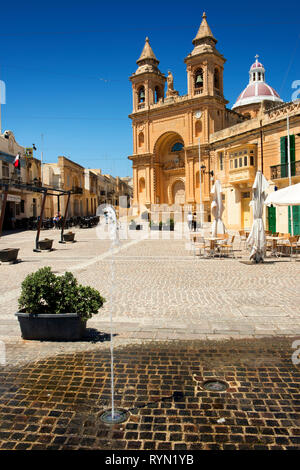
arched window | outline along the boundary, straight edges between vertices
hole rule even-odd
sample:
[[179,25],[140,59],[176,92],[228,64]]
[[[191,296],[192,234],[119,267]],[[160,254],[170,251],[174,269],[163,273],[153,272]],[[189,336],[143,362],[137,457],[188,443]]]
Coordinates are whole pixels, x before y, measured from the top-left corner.
[[200,68],[196,70],[195,77],[195,88],[197,88],[198,89],[203,87],[203,70]]
[[220,87],[219,72],[220,71],[216,68],[214,71],[214,87],[217,89],[221,88]]
[[140,103],[144,103],[145,101],[145,90],[144,86],[142,86],[139,88],[138,95],[138,102]]
[[171,151],[172,152],[178,152],[182,150],[184,146],[183,143],[179,142],[177,142],[172,146]]
[[138,136],[138,144],[140,148],[144,143],[144,133],[142,132],[140,132]]

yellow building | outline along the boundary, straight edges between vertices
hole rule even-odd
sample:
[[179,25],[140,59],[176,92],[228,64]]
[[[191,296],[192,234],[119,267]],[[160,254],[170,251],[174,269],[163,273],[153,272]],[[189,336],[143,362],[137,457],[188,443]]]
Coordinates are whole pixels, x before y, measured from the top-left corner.
[[[0,182],[8,185],[9,191],[5,211],[3,229],[18,227],[22,227],[18,223],[22,220],[31,218],[36,218],[39,213],[41,206],[41,194],[32,190],[31,187],[41,187],[41,167],[40,160],[26,154],[26,149],[18,144],[12,131],[7,130],[2,134],[0,134]],[[17,154],[20,154],[20,168],[17,170],[14,166],[14,162]],[[4,190],[4,186],[0,187],[0,198],[2,198],[2,194]],[[17,187],[16,184],[21,184],[23,187]]]
[[[253,219],[249,206],[252,186],[257,169],[262,169],[270,183],[270,191],[288,185],[287,170],[287,115],[290,115],[290,143],[292,167],[292,181],[297,183],[300,173],[299,156],[300,112],[299,103],[283,103],[277,92],[266,83],[264,66],[256,59],[249,72],[249,84],[242,92],[231,110],[226,107],[227,103],[223,93],[223,70],[225,59],[216,48],[216,42],[204,13],[200,27],[193,41],[194,49],[185,59],[187,75],[187,94],[181,97],[175,89],[171,72],[166,77],[158,68],[159,63],[147,38],[141,55],[137,61],[138,68],[131,78],[133,97],[133,111],[130,115],[133,128],[133,154],[129,157],[133,166],[133,205],[150,207],[154,204],[183,205],[193,209],[202,202],[204,206],[204,221],[210,221],[211,186],[213,178],[221,180],[224,190],[225,222],[230,229],[250,228]],[[272,230],[288,232],[289,227],[287,209],[276,210],[272,208],[265,211],[265,222]],[[296,231],[299,218],[298,209],[294,209],[294,223]],[[200,198],[200,185],[203,192]]]
[[[58,163],[51,163],[43,165],[43,184],[50,187],[67,191],[72,191],[72,195],[70,200],[68,212],[68,217],[86,215],[84,203],[85,203],[84,192],[85,177],[84,168],[80,165],[63,156],[58,156]],[[54,216],[59,212],[64,215],[67,201],[67,194],[59,198],[56,196],[50,196],[46,198],[45,216]]]

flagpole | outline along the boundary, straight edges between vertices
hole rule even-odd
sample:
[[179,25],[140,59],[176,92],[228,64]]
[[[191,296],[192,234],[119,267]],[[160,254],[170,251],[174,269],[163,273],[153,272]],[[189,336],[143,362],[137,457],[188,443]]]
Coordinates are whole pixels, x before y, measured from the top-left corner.
[[[290,144],[290,131],[289,120],[289,116],[287,113],[287,140],[288,160],[288,173],[289,181],[289,185],[290,187],[292,183],[291,178],[291,163]],[[291,234],[293,237],[294,233],[293,212],[293,206],[290,206],[291,222]]]

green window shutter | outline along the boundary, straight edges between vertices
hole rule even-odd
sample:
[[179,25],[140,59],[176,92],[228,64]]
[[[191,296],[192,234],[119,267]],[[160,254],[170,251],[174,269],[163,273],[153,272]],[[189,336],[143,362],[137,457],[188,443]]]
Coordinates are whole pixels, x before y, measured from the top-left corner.
[[295,176],[295,135],[290,135],[290,150],[291,168],[291,176]]
[[[300,235],[300,206],[292,206],[293,208],[293,229],[294,227],[293,234],[296,235]],[[290,234],[292,233],[291,228],[291,208],[289,205],[288,210],[288,229]]]
[[287,175],[287,137],[281,137],[280,139],[280,143],[281,161],[281,177],[286,177]]
[[268,207],[268,229],[273,233],[277,232],[276,231],[276,207]]

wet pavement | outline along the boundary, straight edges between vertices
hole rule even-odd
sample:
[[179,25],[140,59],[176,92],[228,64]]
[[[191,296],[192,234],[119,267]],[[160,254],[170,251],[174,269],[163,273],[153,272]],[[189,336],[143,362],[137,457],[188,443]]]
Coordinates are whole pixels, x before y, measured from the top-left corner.
[[[7,345],[8,365],[0,367],[0,449],[58,449],[147,450],[242,449],[300,449],[300,366],[292,363],[293,338],[271,337],[252,339],[239,339],[224,341],[151,341],[140,344],[118,345],[115,351],[115,399],[117,407],[128,411],[128,420],[122,424],[106,425],[101,420],[101,414],[110,407],[110,357],[109,344],[105,342],[96,343],[91,350],[59,353],[59,343],[55,343],[58,353],[39,358],[32,355],[27,362],[19,360],[29,348],[28,343]],[[229,385],[225,392],[208,391],[203,388],[203,382],[213,378],[222,379]]]

